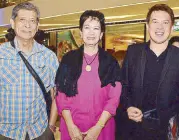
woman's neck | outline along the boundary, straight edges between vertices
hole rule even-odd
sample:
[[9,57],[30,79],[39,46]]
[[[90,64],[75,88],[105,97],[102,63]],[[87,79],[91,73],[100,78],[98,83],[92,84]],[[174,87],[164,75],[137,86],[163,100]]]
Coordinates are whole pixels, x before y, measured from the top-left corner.
[[84,53],[85,53],[92,56],[93,55],[97,53],[98,51],[98,45],[94,46],[90,46],[84,45]]

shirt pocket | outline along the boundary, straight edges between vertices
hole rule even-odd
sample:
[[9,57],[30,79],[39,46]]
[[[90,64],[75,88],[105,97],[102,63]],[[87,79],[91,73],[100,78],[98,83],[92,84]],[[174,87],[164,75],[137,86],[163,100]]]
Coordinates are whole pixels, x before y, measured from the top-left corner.
[[42,63],[43,64],[36,64],[34,68],[36,72],[42,81],[45,86],[46,90],[50,85],[50,73],[49,69],[46,65]]
[[1,73],[1,82],[2,86],[4,84],[14,85],[14,84],[18,85],[20,82],[20,67],[18,63],[16,62],[10,61],[9,63],[5,63],[5,64],[1,66],[1,71],[0,69]]

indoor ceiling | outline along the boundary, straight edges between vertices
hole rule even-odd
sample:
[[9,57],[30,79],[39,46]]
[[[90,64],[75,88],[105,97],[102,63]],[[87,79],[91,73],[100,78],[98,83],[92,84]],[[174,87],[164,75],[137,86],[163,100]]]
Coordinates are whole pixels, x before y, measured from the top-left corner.
[[20,3],[27,1],[31,1],[29,0],[0,0],[0,8],[4,8],[10,6]]
[[[104,13],[106,21],[107,24],[112,23],[125,23],[128,21],[137,21],[144,20],[146,16],[146,14],[149,8],[153,5],[159,3],[165,3],[169,5],[174,11],[176,17],[179,17],[179,0],[167,0],[169,1],[165,1],[159,2],[155,1],[147,3],[141,3],[116,7],[109,8],[105,9],[97,9]],[[80,12],[78,13],[61,15],[57,16],[41,18],[40,21],[40,28],[41,30],[52,31],[58,29],[65,29],[74,27],[78,27],[79,18],[81,14]],[[126,30],[130,28],[137,31],[138,30],[140,31],[141,26],[136,26],[136,28],[134,28],[133,24],[129,24],[131,25],[126,28],[126,26],[121,26],[120,31]],[[0,27],[0,36],[3,36],[1,35],[5,34],[5,31],[11,26],[7,25],[6,26]]]

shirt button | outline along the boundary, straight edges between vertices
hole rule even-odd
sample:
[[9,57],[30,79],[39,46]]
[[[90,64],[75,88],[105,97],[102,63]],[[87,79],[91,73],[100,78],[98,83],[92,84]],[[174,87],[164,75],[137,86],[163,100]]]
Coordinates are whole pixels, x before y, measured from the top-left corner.
[[26,128],[27,129],[31,128],[27,125]]
[[26,71],[27,74],[30,72]]

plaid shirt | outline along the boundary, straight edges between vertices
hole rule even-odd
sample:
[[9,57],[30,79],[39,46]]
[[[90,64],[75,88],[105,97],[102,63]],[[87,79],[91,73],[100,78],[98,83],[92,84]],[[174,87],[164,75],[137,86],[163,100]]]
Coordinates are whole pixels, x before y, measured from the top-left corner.
[[[46,104],[44,99],[43,94],[39,86],[26,67],[23,61],[18,53],[18,47],[15,50],[8,41],[0,46],[0,134],[13,139],[24,140],[28,132],[30,139],[33,139],[40,136],[45,130],[47,128],[48,122],[46,110]],[[38,74],[42,80],[48,92],[54,85],[54,81],[57,69],[59,64],[56,55],[50,50],[34,41],[34,45],[32,51],[28,56],[24,54],[24,55],[29,62]],[[15,45],[18,46],[17,42],[15,38]]]

